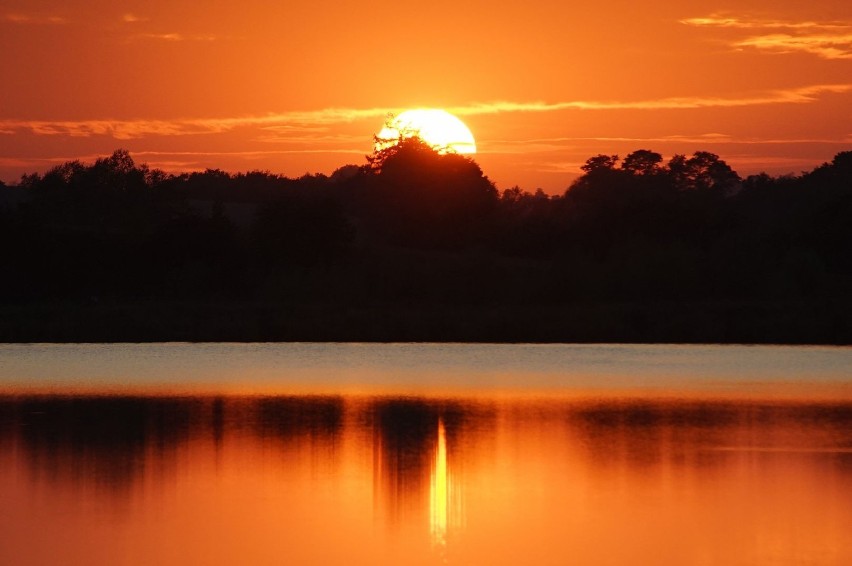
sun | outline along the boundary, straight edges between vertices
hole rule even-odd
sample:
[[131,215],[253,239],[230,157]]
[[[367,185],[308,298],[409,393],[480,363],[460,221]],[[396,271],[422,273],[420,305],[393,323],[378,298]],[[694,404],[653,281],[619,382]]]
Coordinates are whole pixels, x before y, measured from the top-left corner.
[[469,128],[457,117],[443,110],[422,108],[404,111],[397,116],[391,117],[376,137],[376,149],[380,150],[394,145],[402,138],[417,136],[441,153],[448,153],[471,154],[476,153],[476,146],[474,138]]

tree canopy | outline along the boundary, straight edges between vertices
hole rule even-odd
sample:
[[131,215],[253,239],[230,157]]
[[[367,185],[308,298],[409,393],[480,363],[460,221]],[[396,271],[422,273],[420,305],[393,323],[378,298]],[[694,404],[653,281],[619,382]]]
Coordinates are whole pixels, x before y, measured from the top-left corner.
[[[802,175],[741,177],[716,154],[701,151],[666,159],[648,148],[626,154],[590,156],[578,177],[561,196],[513,187],[500,193],[471,157],[438,152],[414,136],[371,154],[362,165],[343,166],[333,174],[289,178],[262,170],[234,174],[216,169],[172,175],[137,163],[123,149],[89,164],[71,160],[42,174],[25,175],[17,186],[0,187],[0,235],[6,247],[0,280],[0,303],[108,300],[273,300],[285,304],[336,304],[345,311],[379,303],[401,308],[410,304],[515,306],[669,302],[679,304],[777,301],[791,308],[796,305],[829,301],[845,304],[852,284],[852,152],[840,152],[830,161]],[[815,323],[825,329],[846,327],[829,313],[846,311],[834,307]]]

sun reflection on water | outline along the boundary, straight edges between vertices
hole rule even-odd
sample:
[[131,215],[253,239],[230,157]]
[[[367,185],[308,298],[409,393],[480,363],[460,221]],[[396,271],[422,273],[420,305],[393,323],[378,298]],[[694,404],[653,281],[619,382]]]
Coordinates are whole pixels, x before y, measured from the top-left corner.
[[430,482],[430,532],[433,548],[443,552],[447,547],[448,532],[452,529],[459,529],[463,524],[463,508],[458,485],[448,466],[447,436],[443,418],[439,418],[437,430],[437,443],[433,459]]
[[448,478],[446,444],[446,435],[443,420],[439,420],[437,447],[434,459],[430,485],[430,526],[432,541],[435,546],[445,546],[446,542],[448,515]]

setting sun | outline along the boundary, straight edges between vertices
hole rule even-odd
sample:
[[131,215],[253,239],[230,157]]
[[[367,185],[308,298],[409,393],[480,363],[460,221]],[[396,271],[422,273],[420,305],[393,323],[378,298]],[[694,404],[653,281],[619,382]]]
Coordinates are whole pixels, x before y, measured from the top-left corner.
[[405,111],[395,117],[390,118],[377,136],[376,147],[380,149],[394,145],[401,138],[418,136],[442,153],[451,152],[463,154],[472,154],[477,152],[474,138],[469,128],[459,119],[446,111],[438,109],[414,109]]

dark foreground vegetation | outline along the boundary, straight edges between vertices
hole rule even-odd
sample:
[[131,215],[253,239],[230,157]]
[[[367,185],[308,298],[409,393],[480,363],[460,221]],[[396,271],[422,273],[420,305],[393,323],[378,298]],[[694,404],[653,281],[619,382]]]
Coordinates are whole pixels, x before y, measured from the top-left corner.
[[232,175],[216,170],[174,176],[136,164],[125,150],[87,165],[74,160],[0,190],[0,341],[327,340],[727,342],[852,343],[852,152],[839,153],[832,161],[799,176],[772,177],[762,174],[742,179],[717,155],[701,152],[664,162],[659,154],[641,149],[623,158],[601,155],[588,159],[582,176],[559,197],[512,188],[499,193],[474,161],[459,155],[437,153],[415,137],[331,174],[291,179],[261,171]]

